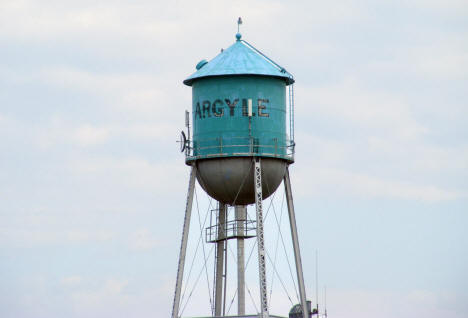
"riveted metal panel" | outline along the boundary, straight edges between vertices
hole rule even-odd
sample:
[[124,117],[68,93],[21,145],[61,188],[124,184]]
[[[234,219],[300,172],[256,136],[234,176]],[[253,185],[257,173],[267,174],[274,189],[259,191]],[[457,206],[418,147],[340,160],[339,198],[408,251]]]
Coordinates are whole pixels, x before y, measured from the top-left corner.
[[197,79],[208,77],[213,77],[229,75],[231,76],[240,75],[260,75],[274,77],[281,79],[288,84],[294,83],[293,76],[282,67],[270,59],[244,40],[239,40],[225,50],[224,50],[213,59],[207,63],[203,60],[197,66],[197,71],[184,80],[184,84],[191,86]]
[[[208,194],[217,200],[232,205],[243,205],[255,203],[255,193],[253,181],[254,171],[251,157],[231,157],[227,158],[223,158],[196,160],[197,172],[197,178],[199,183]],[[277,188],[280,184],[286,172],[287,163],[285,160],[272,158],[262,158],[262,194],[264,199],[270,196]]]
[[[253,156],[275,157],[289,160],[288,151],[288,145],[286,133],[286,85],[284,81],[275,77],[255,76],[225,76],[221,77],[202,78],[195,81],[192,88],[193,145],[193,159],[200,159],[220,157]],[[252,117],[248,117],[248,109],[249,99],[252,104]]]

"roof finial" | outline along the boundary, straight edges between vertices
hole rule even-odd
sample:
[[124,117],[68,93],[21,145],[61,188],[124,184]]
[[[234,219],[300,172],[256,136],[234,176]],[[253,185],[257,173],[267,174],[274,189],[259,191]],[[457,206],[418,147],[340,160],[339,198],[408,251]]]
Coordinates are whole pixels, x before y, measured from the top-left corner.
[[238,26],[238,31],[236,35],[236,39],[239,41],[241,39],[240,28],[241,23],[242,25],[242,21],[241,17],[239,17],[237,22]]

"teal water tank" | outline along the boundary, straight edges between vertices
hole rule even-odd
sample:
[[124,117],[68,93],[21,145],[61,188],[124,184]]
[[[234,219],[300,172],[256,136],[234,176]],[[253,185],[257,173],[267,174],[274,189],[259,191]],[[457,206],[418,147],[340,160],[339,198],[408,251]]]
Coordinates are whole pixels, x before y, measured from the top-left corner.
[[253,157],[262,157],[262,187],[264,198],[272,194],[282,181],[287,165],[293,162],[293,144],[286,131],[286,86],[294,83],[293,76],[236,34],[236,42],[209,62],[203,60],[196,65],[197,71],[185,80],[184,84],[192,87],[192,110],[193,136],[186,159],[187,164],[195,164],[197,168],[197,178],[200,184],[208,194],[217,200],[231,205],[242,204],[250,204],[255,202],[253,183]]

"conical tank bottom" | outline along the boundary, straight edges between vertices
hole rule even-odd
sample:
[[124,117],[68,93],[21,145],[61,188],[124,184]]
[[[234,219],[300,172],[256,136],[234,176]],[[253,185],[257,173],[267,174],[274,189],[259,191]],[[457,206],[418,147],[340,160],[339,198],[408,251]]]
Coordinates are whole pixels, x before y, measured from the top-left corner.
[[[231,205],[245,205],[255,203],[254,176],[254,165],[252,157],[229,157],[227,158],[219,158],[199,160],[196,161],[197,169],[197,179],[204,190],[212,197],[218,201]],[[286,171],[287,163],[285,160],[273,158],[261,158],[262,180],[262,189],[263,199],[267,198],[277,189],[284,177]]]

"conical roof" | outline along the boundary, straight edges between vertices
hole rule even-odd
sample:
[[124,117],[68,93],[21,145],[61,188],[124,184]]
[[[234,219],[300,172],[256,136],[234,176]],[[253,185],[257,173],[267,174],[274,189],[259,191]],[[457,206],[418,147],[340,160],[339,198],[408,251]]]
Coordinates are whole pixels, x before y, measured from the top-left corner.
[[270,76],[284,79],[287,85],[294,83],[293,76],[282,67],[267,57],[262,53],[247,42],[240,39],[240,34],[236,34],[237,40],[234,44],[219,54],[209,62],[203,61],[197,65],[197,71],[182,82],[190,87],[194,80],[207,77],[233,75],[253,75]]

